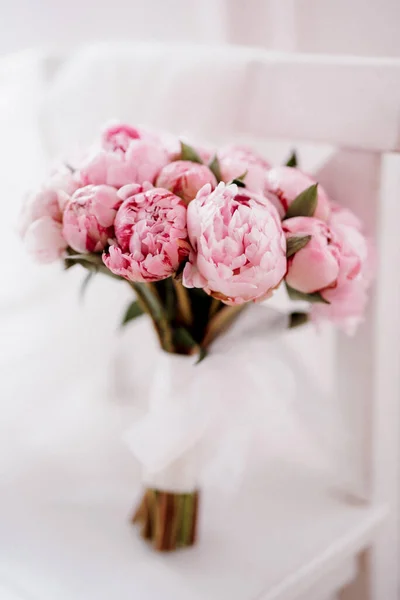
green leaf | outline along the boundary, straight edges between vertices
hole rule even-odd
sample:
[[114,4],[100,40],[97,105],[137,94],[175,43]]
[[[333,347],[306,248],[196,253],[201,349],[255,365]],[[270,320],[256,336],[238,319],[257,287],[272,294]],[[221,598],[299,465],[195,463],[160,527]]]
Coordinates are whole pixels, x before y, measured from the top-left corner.
[[315,292],[310,294],[306,294],[292,288],[286,283],[285,283],[288,294],[290,299],[296,301],[305,301],[311,303],[320,303],[331,304],[327,300],[323,298],[319,292]]
[[200,363],[207,356],[207,352],[205,348],[199,345],[195,340],[190,332],[184,327],[179,327],[174,330],[173,334],[173,338],[174,346],[180,349],[185,349],[188,355],[191,355],[198,351],[198,359],[196,362],[196,364]]
[[181,147],[181,155],[180,159],[197,163],[203,164],[203,162],[199,155],[195,149],[189,145],[181,141],[180,143]]
[[133,288],[139,300],[153,320],[162,348],[167,351],[172,351],[171,329],[165,313],[164,308],[160,300],[155,287],[150,283],[132,282],[128,281],[129,285]]
[[219,183],[222,179],[221,171],[220,166],[219,160],[217,154],[215,154],[212,159],[208,166],[216,178],[217,182]]
[[302,312],[292,312],[289,316],[289,327],[290,329],[299,327],[308,323],[309,319],[309,317],[308,313]]
[[197,348],[197,343],[194,339],[190,332],[184,327],[177,327],[173,332],[173,341],[175,346],[181,347],[188,350],[195,349]]
[[290,156],[286,162],[285,165],[288,167],[297,167],[298,165],[298,160],[297,156],[296,151],[293,150]]
[[137,301],[133,301],[128,307],[125,313],[121,323],[121,326],[123,326],[134,319],[144,314],[144,312]]
[[195,364],[197,365],[198,364],[204,360],[208,354],[207,350],[203,347],[200,347],[198,360],[197,360]]
[[243,174],[235,178],[228,183],[228,185],[233,184],[237,185],[237,186],[242,188],[246,187],[244,180],[247,175],[248,171],[246,170]]
[[174,286],[173,281],[171,276],[163,281],[165,288],[165,311],[167,319],[171,321],[175,318],[176,312],[176,305],[177,301],[176,300]]
[[230,183],[230,184],[234,184],[241,188],[245,188],[246,186],[244,182],[240,179],[233,179]]
[[234,179],[234,181],[239,181],[243,183],[248,173],[248,170],[246,170],[239,176]]
[[70,254],[64,258],[64,267],[66,270],[78,264],[90,270],[100,270],[104,265],[102,261],[102,257],[100,254],[89,253],[85,254]]
[[182,275],[185,267],[189,260],[189,258],[187,257],[181,261],[179,265],[177,270],[173,276],[176,280],[180,281],[182,279]]
[[69,261],[64,258],[64,269],[67,270],[75,266],[75,264],[79,264],[73,261]]
[[80,299],[83,300],[87,287],[90,281],[95,274],[97,270],[89,270],[82,282],[80,289]]
[[72,261],[74,262],[85,261],[85,262],[97,265],[99,264],[103,264],[101,254],[88,253],[86,254],[72,254],[68,256],[64,257],[66,261]]
[[310,235],[306,235],[302,236],[292,236],[287,239],[287,244],[286,257],[288,258],[290,257],[306,246],[313,236]]
[[309,217],[313,216],[317,206],[317,191],[318,183],[311,186],[299,194],[290,205],[284,218],[285,219],[301,216]]

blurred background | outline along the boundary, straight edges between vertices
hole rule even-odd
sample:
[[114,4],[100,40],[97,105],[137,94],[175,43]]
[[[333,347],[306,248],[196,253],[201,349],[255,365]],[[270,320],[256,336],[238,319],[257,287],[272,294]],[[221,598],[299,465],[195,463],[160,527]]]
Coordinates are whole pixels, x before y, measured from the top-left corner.
[[397,0],[206,0],[200,2],[180,0],[119,0],[99,2],[92,0],[62,2],[58,0],[2,0],[0,4],[2,17],[0,24],[0,52],[3,54],[33,47],[71,48],[87,42],[116,40],[143,41],[183,41],[197,43],[236,43],[287,51],[374,56],[398,56],[400,52],[400,39],[398,33],[400,18],[400,6]]
[[[1,513],[7,517],[0,520],[0,599],[76,600],[73,592],[62,596],[55,577],[50,580],[47,572],[69,563],[62,576],[77,592],[76,599],[92,600],[94,587],[81,597],[80,576],[74,572],[73,558],[80,530],[97,528],[96,522],[90,522],[93,506],[109,502],[116,510],[108,532],[112,539],[121,512],[130,508],[133,480],[139,473],[121,439],[128,408],[110,405],[108,393],[127,365],[110,370],[109,355],[125,352],[131,341],[114,335],[131,294],[99,276],[87,291],[84,303],[79,300],[78,289],[85,274],[74,269],[64,274],[57,266],[34,266],[11,226],[2,229],[4,251],[0,257],[0,451]],[[285,52],[372,57],[400,57],[400,0],[391,0],[83,0],[0,0],[0,135],[1,212],[3,220],[15,224],[25,189],[37,185],[58,153],[63,152],[77,135],[92,135],[102,110],[106,111],[107,101],[96,106],[90,94],[79,96],[79,83],[67,69],[65,83],[56,78],[61,64],[84,45],[111,42],[178,42],[211,45],[244,45]],[[318,344],[319,352],[308,352],[306,365],[324,391],[332,384],[333,346],[331,331],[316,342],[314,331],[306,333],[292,342],[308,349]],[[47,531],[38,524],[47,517],[47,506],[38,508],[37,517],[27,511],[27,502],[40,505],[44,497],[66,517],[65,506],[83,506],[87,512],[76,520],[70,516],[71,539],[53,555],[59,533],[56,512],[47,519]],[[319,148],[315,151],[306,145],[299,147],[305,169],[312,171],[322,164],[331,149]],[[281,163],[289,153],[291,143],[265,148],[268,157]],[[93,549],[98,541],[94,533],[88,543]],[[78,558],[85,562],[84,543]],[[44,541],[42,554],[38,550],[42,534]],[[82,89],[89,90],[89,82],[83,79]],[[375,600],[395,600],[391,597],[377,596]],[[35,595],[23,594],[31,585]],[[101,550],[108,561],[105,540]],[[77,114],[82,101],[83,113]],[[361,595],[356,600],[369,600]]]

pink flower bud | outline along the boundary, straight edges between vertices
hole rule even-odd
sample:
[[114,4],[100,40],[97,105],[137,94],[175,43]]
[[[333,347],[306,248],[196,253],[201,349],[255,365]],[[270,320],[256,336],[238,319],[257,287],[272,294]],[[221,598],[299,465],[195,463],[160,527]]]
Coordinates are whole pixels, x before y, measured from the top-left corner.
[[103,185],[89,185],[77,190],[72,196],[65,209],[63,221],[63,234],[69,245],[78,252],[101,252],[105,247],[114,234],[113,225],[117,209],[121,202],[114,187]]
[[288,240],[294,237],[311,236],[310,242],[288,259],[288,269],[286,280],[289,286],[303,293],[309,294],[336,284],[339,273],[340,248],[338,242],[326,223],[317,219],[309,217],[297,217],[283,221],[282,226]]
[[[269,170],[265,180],[264,193],[277,209],[282,219],[283,218],[292,202],[302,192],[317,182],[296,168],[291,167],[281,166]],[[318,202],[314,217],[327,222],[331,211],[329,198],[323,188],[319,183],[317,191],[317,196]]]
[[66,168],[56,171],[39,191],[26,196],[21,212],[18,225],[19,232],[29,251],[38,262],[51,262],[58,259],[67,247],[67,243],[62,236],[62,228],[63,210],[71,195],[80,185],[79,179]]
[[181,198],[187,204],[196,197],[197,193],[206,183],[210,183],[213,189],[217,186],[216,178],[207,166],[197,163],[189,161],[182,161],[178,160],[169,164],[162,169],[157,179],[156,183],[157,187],[165,188]]
[[297,217],[283,221],[283,228],[287,237],[311,235],[311,239],[307,244],[288,259],[288,269],[286,281],[290,287],[306,294],[319,292],[322,298],[330,304],[320,303],[312,304],[311,314],[314,321],[327,319],[351,333],[362,319],[367,299],[367,291],[370,281],[370,253],[367,241],[359,229],[352,225],[360,223],[349,210],[335,207],[334,216],[328,224],[312,217]]
[[218,152],[221,170],[222,180],[227,183],[231,182],[233,179],[241,177],[246,174],[243,180],[248,190],[256,192],[262,192],[264,188],[264,183],[267,171],[272,167],[265,159],[250,148],[244,145],[230,145]]
[[132,140],[136,140],[141,138],[141,134],[139,130],[127,124],[119,123],[115,123],[105,128],[102,134],[101,146],[104,150],[114,152],[120,151],[124,153],[127,151]]
[[67,244],[62,234],[62,225],[47,215],[38,219],[28,228],[24,237],[24,242],[28,251],[37,262],[44,263],[51,263],[61,258],[65,251]]
[[104,184],[113,186],[118,188],[130,183],[137,183],[141,184],[146,181],[153,183],[160,170],[168,161],[168,155],[167,151],[156,137],[143,131],[124,124],[117,124],[111,126],[104,131],[100,148],[95,148],[81,167],[81,176],[84,183],[99,185]]

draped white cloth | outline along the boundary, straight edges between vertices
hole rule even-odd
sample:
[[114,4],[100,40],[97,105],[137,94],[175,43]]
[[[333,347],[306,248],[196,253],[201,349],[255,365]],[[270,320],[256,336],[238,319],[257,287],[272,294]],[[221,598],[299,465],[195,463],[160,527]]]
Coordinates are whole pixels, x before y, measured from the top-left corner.
[[218,485],[228,491],[239,486],[244,471],[251,466],[251,462],[264,463],[288,452],[298,461],[320,469],[334,481],[343,483],[345,438],[342,424],[331,414],[324,413],[324,396],[304,372],[301,363],[295,358],[286,338],[288,319],[285,314],[265,306],[251,305],[242,313],[228,331],[216,340],[211,347],[210,354],[199,364],[194,364],[195,358],[171,355],[155,348],[146,357],[152,365],[151,378],[147,373],[135,368],[136,360],[131,364],[132,402],[147,388],[147,409],[125,433],[124,438],[129,448],[142,465],[144,481],[149,487],[180,492],[190,492],[205,483]]

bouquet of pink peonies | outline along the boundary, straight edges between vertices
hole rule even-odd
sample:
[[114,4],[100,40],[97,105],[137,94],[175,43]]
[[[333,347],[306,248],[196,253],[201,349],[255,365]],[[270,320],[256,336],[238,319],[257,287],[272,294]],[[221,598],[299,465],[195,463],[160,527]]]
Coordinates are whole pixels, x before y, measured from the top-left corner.
[[[347,209],[331,201],[321,185],[297,168],[294,155],[285,166],[274,167],[246,146],[231,146],[214,151],[189,145],[171,137],[122,124],[106,127],[100,139],[79,164],[64,166],[53,173],[41,189],[27,198],[20,218],[20,231],[29,252],[40,262],[64,261],[65,269],[78,264],[88,270],[88,277],[101,273],[126,281],[136,295],[122,320],[127,323],[145,313],[151,317],[162,351],[161,376],[155,376],[158,396],[152,401],[156,417],[136,430],[136,455],[156,454],[151,446],[154,436],[163,437],[161,422],[169,411],[177,415],[175,424],[178,437],[190,430],[177,403],[194,387],[193,360],[187,370],[186,357],[196,355],[201,362],[211,348],[209,360],[213,358],[213,342],[235,322],[251,303],[267,300],[280,285],[284,283],[290,299],[308,302],[309,310],[290,313],[287,325],[293,327],[311,321],[329,320],[351,333],[361,321],[371,280],[371,253],[359,219]],[[172,442],[166,441],[145,480],[146,490],[133,519],[141,524],[143,537],[152,540],[157,550],[169,550],[193,544],[196,536],[198,501],[196,474],[188,473],[189,455],[200,437],[200,433]],[[182,361],[187,383],[172,393],[174,376],[178,369],[183,382]],[[208,393],[205,385],[200,395],[198,384],[197,395],[204,398]]]

